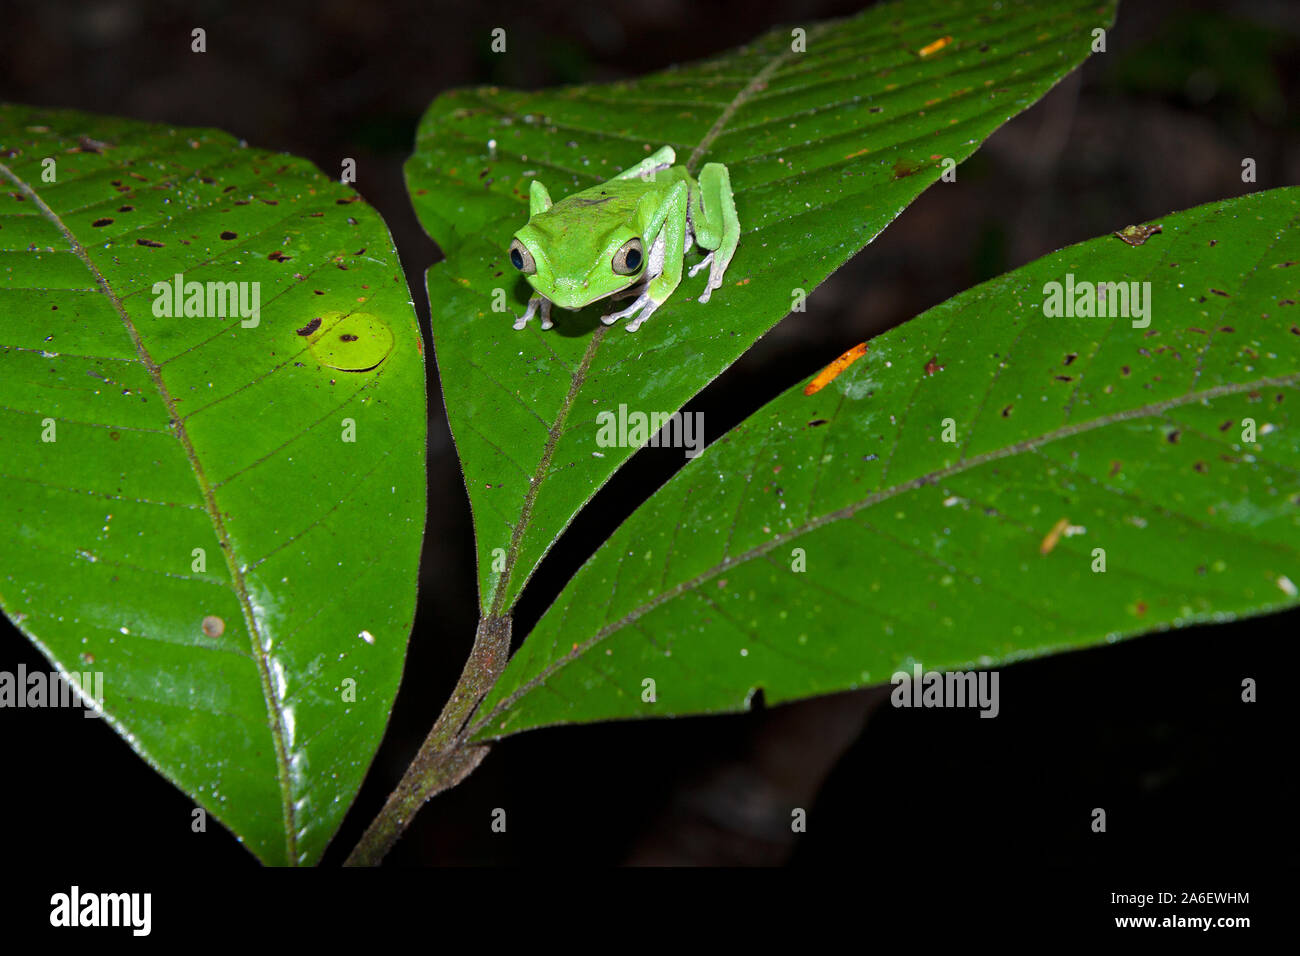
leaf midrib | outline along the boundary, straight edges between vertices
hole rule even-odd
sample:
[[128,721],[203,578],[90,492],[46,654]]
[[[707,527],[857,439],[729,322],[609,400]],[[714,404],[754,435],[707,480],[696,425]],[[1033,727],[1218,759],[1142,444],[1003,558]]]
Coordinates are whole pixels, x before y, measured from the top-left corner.
[[701,586],[728,569],[760,557],[797,538],[821,527],[847,518],[899,495],[998,460],[1032,452],[1056,441],[1123,422],[1160,415],[1171,409],[1198,402],[1270,387],[1284,387],[1300,384],[1300,372],[1243,383],[1221,385],[1098,417],[1085,422],[1069,424],[1032,438],[991,450],[872,493],[858,502],[814,518],[735,557],[728,557],[697,575],[672,587],[633,609],[616,621],[606,625],[567,654],[553,662],[498,703],[492,711],[474,722],[466,736],[473,737],[511,708],[515,702],[541,685],[553,674],[581,656],[612,634],[622,630],[661,605]]
[[137,352],[138,360],[145,368],[167,411],[172,434],[180,443],[199,486],[204,505],[231,577],[232,587],[239,602],[252,645],[252,656],[257,666],[274,746],[288,861],[290,865],[297,865],[296,825],[290,779],[285,726],[261,632],[243,574],[211,484],[174,401],[162,377],[161,368],[154,360],[122,302],[115,293],[83,244],[33,187],[5,164],[0,163],[0,174],[6,177],[34,203],[41,214],[55,226],[94,279],[99,291],[107,298],[123,323]]

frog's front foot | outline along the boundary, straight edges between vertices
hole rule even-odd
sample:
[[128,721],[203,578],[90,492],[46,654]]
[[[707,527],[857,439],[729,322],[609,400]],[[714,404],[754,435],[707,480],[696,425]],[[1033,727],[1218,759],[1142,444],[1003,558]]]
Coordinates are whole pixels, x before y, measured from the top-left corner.
[[635,332],[646,319],[658,308],[661,303],[655,301],[648,292],[644,292],[626,309],[602,316],[601,321],[606,325],[610,325],[620,319],[629,317],[641,309],[641,314],[628,323],[625,328],[629,332]]
[[[721,273],[715,276],[716,269],[710,271],[709,279],[702,293],[698,297],[697,301],[701,303],[707,303],[713,290],[721,287],[722,279]],[[715,255],[711,250],[701,261],[689,269],[688,275],[693,278],[697,273],[714,263]]]
[[527,308],[524,314],[516,320],[513,326],[514,330],[521,330],[525,328],[529,319],[540,310],[541,330],[548,330],[553,327],[550,315],[552,305],[551,301],[543,296],[536,295],[529,299]]

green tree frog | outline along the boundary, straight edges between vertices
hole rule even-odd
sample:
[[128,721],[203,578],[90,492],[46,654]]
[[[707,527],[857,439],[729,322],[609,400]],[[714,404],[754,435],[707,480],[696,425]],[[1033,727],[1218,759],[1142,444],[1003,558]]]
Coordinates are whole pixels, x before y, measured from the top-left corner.
[[668,145],[608,181],[553,203],[545,186],[535,179],[530,188],[530,221],[515,233],[508,256],[535,292],[513,327],[519,331],[540,310],[542,330],[552,328],[551,305],[575,311],[604,298],[636,297],[628,308],[601,316],[606,325],[631,317],[625,328],[632,333],[674,292],[682,278],[684,254],[696,243],[708,254],[688,272],[691,277],[710,266],[708,281],[697,301],[707,303],[713,290],[718,289],[738,244],[740,230],[727,168],[718,162],[704,165],[697,180],[683,167],[675,167],[675,151]]

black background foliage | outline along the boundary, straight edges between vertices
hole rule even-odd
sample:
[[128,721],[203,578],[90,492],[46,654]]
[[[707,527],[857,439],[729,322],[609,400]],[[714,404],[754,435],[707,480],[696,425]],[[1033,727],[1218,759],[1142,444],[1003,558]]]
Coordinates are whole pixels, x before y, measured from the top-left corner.
[[[402,864],[580,863],[822,864],[850,860],[886,871],[902,855],[954,853],[975,871],[1101,866],[1131,874],[1155,863],[1215,874],[1217,888],[1282,858],[1293,834],[1287,734],[1298,613],[1170,633],[1004,668],[999,718],[981,721],[974,712],[892,710],[878,690],[844,694],[735,717],[677,719],[534,731],[500,744],[467,783],[430,803],[389,860]],[[607,0],[603,3],[320,0],[316,3],[177,3],[164,0],[44,0],[0,7],[0,98],[178,124],[221,127],[255,144],[309,157],[332,176],[345,156],[357,159],[359,191],[389,222],[428,338],[423,272],[440,254],[417,224],[401,179],[419,115],[441,90],[484,82],[524,87],[627,78],[729,49],[772,27],[855,13],[855,0]],[[1212,200],[1300,181],[1297,68],[1300,63],[1300,5],[1146,0],[1123,4],[1107,47],[961,165],[957,183],[935,185],[869,246],[692,403],[714,437],[845,349],[977,283],[1070,243]],[[0,714],[4,783],[0,803],[14,857],[77,855],[92,839],[96,858],[184,868],[254,864],[223,827],[190,833],[190,801],[144,764],[102,723],[73,712],[13,710]],[[431,366],[428,517],[419,606],[398,706],[370,776],[325,862],[339,863],[402,772],[444,701],[471,643],[476,603],[469,510]],[[523,636],[584,558],[683,461],[677,451],[645,449],[612,480],[546,559],[520,604],[514,632]],[[45,667],[41,656],[5,621],[0,632],[0,670]],[[808,833],[790,833],[790,807],[809,809]],[[1091,808],[1107,808],[1109,833],[1089,833]],[[1259,680],[1260,703],[1240,703],[1242,678]],[[190,53],[190,29],[207,30],[208,53]],[[490,832],[493,808],[508,809],[508,833]],[[490,52],[492,28],[507,29],[508,53]],[[1258,183],[1241,183],[1241,159],[1257,159]]]

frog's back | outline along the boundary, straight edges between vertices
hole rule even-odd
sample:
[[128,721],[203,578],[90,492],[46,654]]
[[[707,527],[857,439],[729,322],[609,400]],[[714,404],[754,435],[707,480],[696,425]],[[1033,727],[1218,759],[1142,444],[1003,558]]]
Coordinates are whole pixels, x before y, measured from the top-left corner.
[[654,185],[638,181],[624,181],[614,180],[594,186],[568,196],[554,204],[545,215],[557,220],[575,220],[591,222],[594,216],[604,219],[621,220],[628,218],[633,214],[641,197]]
[[643,196],[648,193],[662,191],[687,174],[679,166],[657,172],[655,180],[629,179],[613,179],[573,194],[554,204],[546,214],[561,219],[574,218],[591,223],[593,213],[598,213],[600,218],[610,221],[619,221],[628,219],[632,216]]

